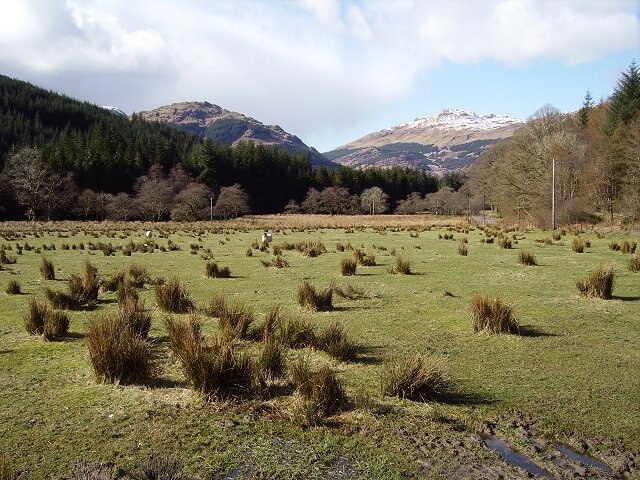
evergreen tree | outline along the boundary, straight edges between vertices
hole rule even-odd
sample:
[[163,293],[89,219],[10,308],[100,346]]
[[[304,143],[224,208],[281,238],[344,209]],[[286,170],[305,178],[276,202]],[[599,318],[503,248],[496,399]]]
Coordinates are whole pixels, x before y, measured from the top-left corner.
[[589,121],[589,116],[592,108],[594,104],[592,96],[590,90],[587,90],[584,99],[582,108],[579,111],[578,118],[578,122],[581,127],[586,127]]
[[606,131],[610,136],[621,123],[626,125],[632,121],[640,108],[640,71],[634,59],[630,65],[627,71],[622,73],[622,77],[618,81],[618,83],[610,100],[609,113],[606,127]]

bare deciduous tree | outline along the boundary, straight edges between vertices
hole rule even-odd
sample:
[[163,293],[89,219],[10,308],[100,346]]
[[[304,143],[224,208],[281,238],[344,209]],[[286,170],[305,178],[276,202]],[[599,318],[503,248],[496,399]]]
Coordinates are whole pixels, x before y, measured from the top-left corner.
[[364,208],[372,215],[384,213],[388,210],[388,196],[380,187],[372,187],[363,191],[360,197],[362,206]]
[[228,187],[223,187],[220,192],[218,199],[214,207],[213,212],[214,216],[225,219],[233,218],[250,213],[249,204],[249,197],[238,183],[233,185]]
[[205,213],[208,213],[209,202],[211,197],[211,192],[206,186],[200,183],[192,182],[186,188],[179,192],[175,199],[175,204],[171,212],[171,219],[177,221],[194,221],[206,217]]

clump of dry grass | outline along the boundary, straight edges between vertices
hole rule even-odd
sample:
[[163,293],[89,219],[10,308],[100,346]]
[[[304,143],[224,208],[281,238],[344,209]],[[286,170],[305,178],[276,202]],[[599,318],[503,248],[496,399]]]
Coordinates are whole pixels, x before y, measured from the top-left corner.
[[638,243],[625,240],[620,242],[620,252],[624,254],[634,254],[636,250],[637,246],[637,244]]
[[145,460],[140,469],[139,475],[135,477],[141,480],[180,480],[181,478],[180,473],[182,469],[182,465],[175,457],[168,455],[158,455],[154,454]]
[[459,241],[458,246],[458,253],[463,256],[467,256],[468,254],[468,250],[466,238],[463,240],[465,241],[461,240]]
[[629,269],[630,271],[635,273],[640,272],[640,255],[637,254],[635,255],[629,259]]
[[140,300],[136,297],[130,296],[126,296],[120,304],[118,313],[124,323],[136,333],[143,338],[147,337],[151,327],[152,321],[152,317],[151,312],[147,309],[145,307],[144,301]]
[[286,347],[272,337],[268,337],[263,343],[263,347],[257,361],[257,366],[265,377],[270,379],[282,377],[286,371]]
[[388,268],[389,273],[393,274],[410,275],[411,273],[411,266],[409,261],[405,260],[400,257],[396,257],[396,264],[395,268],[392,266]]
[[168,312],[177,313],[186,313],[194,306],[193,301],[184,285],[176,278],[174,278],[165,283],[166,284],[156,286],[155,291],[156,302],[161,309]]
[[614,251],[620,251],[620,244],[617,242],[612,240],[609,244],[608,246],[609,250]]
[[580,294],[584,296],[605,299],[611,299],[614,284],[615,272],[613,266],[606,267],[601,265],[591,272],[584,281],[577,281],[576,285]]
[[41,276],[46,280],[55,280],[55,269],[53,263],[49,260],[44,257],[43,256],[40,267]]
[[385,363],[381,383],[381,389],[383,394],[411,400],[424,401],[436,398],[447,390],[450,383],[449,377],[444,359],[415,354],[404,358],[391,360]]
[[330,285],[326,290],[317,291],[314,285],[305,280],[299,287],[297,296],[299,305],[303,306],[310,310],[315,312],[320,311],[327,311],[332,309],[332,303],[333,289]]
[[47,340],[51,340],[62,337],[68,332],[70,321],[69,317],[65,313],[53,309],[45,303],[40,303],[33,297],[29,303],[27,313],[24,319],[25,326],[28,332],[33,335],[41,335]]
[[12,295],[19,295],[23,292],[21,292],[21,287],[19,282],[15,280],[10,280],[7,285],[6,290],[5,290],[7,294]]
[[89,355],[96,377],[100,381],[118,384],[143,383],[147,381],[152,371],[151,356],[149,344],[137,333],[131,327],[123,316],[118,313],[114,312],[92,320],[88,326],[87,335]]
[[322,332],[318,335],[315,344],[317,348],[327,353],[338,360],[345,361],[351,361],[356,358],[361,348],[360,344],[349,337],[343,325],[337,322],[333,322]]
[[353,253],[356,263],[362,266],[376,266],[375,256],[364,252],[360,249],[356,248]]
[[289,371],[291,378],[301,398],[294,408],[294,416],[299,423],[306,425],[317,425],[326,417],[336,413],[347,405],[347,397],[341,382],[337,378],[334,371],[329,366],[322,366],[318,371],[312,371],[308,360],[300,358],[291,363]]
[[10,463],[9,458],[2,454],[0,454],[0,480],[17,480],[17,474],[13,468],[12,464]]
[[572,250],[576,253],[584,253],[584,251],[586,247],[586,242],[583,238],[579,237],[574,237],[572,241]]
[[224,306],[220,309],[219,316],[219,327],[222,332],[233,337],[248,338],[249,328],[254,321],[255,317],[254,312],[245,305],[241,303],[229,303],[225,301]]
[[533,253],[529,251],[524,250],[520,250],[518,253],[518,260],[520,264],[528,266],[535,266],[537,265],[537,261]]
[[504,236],[499,239],[499,246],[504,249],[511,249],[512,247],[512,240],[508,237]]
[[289,316],[281,319],[278,323],[277,332],[277,336],[280,342],[292,348],[302,348],[312,346],[316,344],[316,335],[313,326],[308,320],[298,316]]
[[345,284],[344,286],[340,286],[336,284],[331,284],[335,295],[341,298],[350,299],[350,300],[364,298],[370,296],[363,288],[354,287],[353,285],[349,284]]
[[266,268],[272,267],[277,268],[286,268],[290,266],[288,261],[281,255],[280,254],[276,254],[270,261],[265,261],[263,260],[261,261],[262,265]]
[[340,268],[341,274],[344,276],[351,276],[356,274],[357,262],[353,259],[347,258],[341,259]]
[[488,296],[477,293],[474,296],[471,303],[471,307],[474,330],[475,332],[486,330],[492,333],[515,333],[519,332],[519,327],[511,306],[504,302],[499,296],[492,300]]
[[231,278],[231,272],[228,266],[223,267],[219,267],[217,263],[213,262],[207,262],[205,269],[207,278]]
[[187,323],[181,320],[169,318],[165,319],[165,323],[171,344],[171,348],[179,360],[187,377],[194,389],[210,400],[231,399],[245,397],[257,391],[262,386],[263,381],[254,362],[249,356],[235,351],[229,338],[217,337],[211,346],[205,345],[202,337],[200,324],[196,317],[192,315]]

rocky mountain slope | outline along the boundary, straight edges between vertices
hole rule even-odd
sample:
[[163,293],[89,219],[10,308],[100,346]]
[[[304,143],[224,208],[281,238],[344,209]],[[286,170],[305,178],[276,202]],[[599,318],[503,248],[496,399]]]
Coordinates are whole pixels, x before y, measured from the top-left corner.
[[511,117],[492,114],[482,115],[454,109],[446,109],[436,116],[419,118],[372,133],[323,155],[336,163],[356,168],[399,166],[429,170],[435,173],[443,173],[467,167],[473,163],[484,149],[495,142],[511,137],[524,122]]
[[259,144],[276,145],[291,153],[310,152],[312,165],[320,165],[335,166],[316,150],[303,143],[298,137],[287,132],[277,125],[266,125],[255,119],[236,112],[230,111],[208,102],[182,102],[160,107],[150,111],[138,112],[142,117],[151,121],[160,121],[203,137],[209,138],[216,143],[223,144],[235,144],[241,141],[252,141]]

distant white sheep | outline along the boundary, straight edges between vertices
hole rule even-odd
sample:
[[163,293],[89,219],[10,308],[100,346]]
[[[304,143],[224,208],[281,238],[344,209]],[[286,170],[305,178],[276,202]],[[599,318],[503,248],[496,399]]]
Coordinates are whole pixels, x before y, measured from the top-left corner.
[[264,232],[262,235],[262,242],[267,244],[272,242],[272,234],[267,232]]
[[147,238],[151,238],[153,235],[152,231],[146,231],[144,235]]

